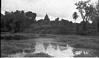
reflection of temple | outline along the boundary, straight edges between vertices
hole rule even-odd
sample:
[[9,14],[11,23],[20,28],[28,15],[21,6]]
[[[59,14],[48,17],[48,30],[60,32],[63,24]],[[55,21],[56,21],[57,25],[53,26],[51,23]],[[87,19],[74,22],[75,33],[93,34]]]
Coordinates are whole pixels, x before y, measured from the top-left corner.
[[[74,55],[72,50],[74,49],[67,44],[67,46],[63,46],[57,45],[57,42],[56,45],[50,44],[52,43],[47,43],[48,45],[46,49],[45,48],[44,43],[39,43],[41,42],[37,43],[36,42],[35,48],[35,52],[33,53],[43,53],[47,54],[51,56],[58,57],[73,57]],[[55,50],[55,48],[56,48],[56,49]]]

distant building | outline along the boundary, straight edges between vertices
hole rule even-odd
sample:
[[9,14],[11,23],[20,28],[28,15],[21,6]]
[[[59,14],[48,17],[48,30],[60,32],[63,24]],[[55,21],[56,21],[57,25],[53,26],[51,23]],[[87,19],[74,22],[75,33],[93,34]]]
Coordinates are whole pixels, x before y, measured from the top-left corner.
[[44,23],[49,24],[50,23],[50,19],[48,15],[46,14],[44,18]]

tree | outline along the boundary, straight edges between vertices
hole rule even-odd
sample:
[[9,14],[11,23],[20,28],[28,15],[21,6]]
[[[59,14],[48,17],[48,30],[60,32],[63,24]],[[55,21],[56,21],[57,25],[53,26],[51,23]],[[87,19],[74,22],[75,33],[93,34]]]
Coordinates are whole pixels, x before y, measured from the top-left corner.
[[78,9],[80,13],[83,20],[82,25],[83,23],[83,31],[87,31],[86,24],[87,24],[89,20],[91,20],[95,17],[96,11],[95,7],[92,7],[94,6],[90,4],[90,1],[92,0],[88,0],[86,1],[80,1],[74,5],[78,6],[77,7],[76,9]]
[[97,22],[97,30],[99,33],[99,0],[98,1],[98,2],[96,6],[96,11],[97,17],[96,15],[95,19]]
[[73,18],[75,21],[76,24],[76,20],[78,17],[77,12],[74,12],[73,14]]
[[59,24],[59,18],[56,18],[55,20],[55,24]]
[[74,5],[78,6],[77,7],[76,9],[78,9],[80,13],[83,20],[84,21],[86,22],[93,19],[93,16],[94,18],[96,14],[96,10],[95,7],[91,4],[90,3],[91,0],[86,0],[88,1],[80,1]]
[[[75,20],[75,24],[76,22],[77,17],[78,18],[77,12],[74,12],[73,15],[73,19]],[[78,25],[76,24],[76,34],[78,31]]]
[[55,22],[58,22],[59,21],[59,17],[58,16],[55,20]]
[[96,8],[98,16],[99,16],[99,0],[98,1],[98,2],[96,6]]
[[98,15],[95,16],[99,18],[99,0],[98,1],[98,2],[96,6],[96,12],[94,12]]
[[0,29],[1,32],[4,31],[5,27],[4,29],[4,16],[1,12],[1,20],[0,18],[1,24],[1,31]]
[[69,21],[64,19],[61,19],[60,23],[63,25],[68,25],[69,23]]
[[[4,17],[3,15],[1,26],[2,24],[2,30],[6,32],[14,32],[14,33],[18,32],[22,32],[32,24],[33,24],[33,21],[34,19],[35,21],[36,16],[35,12],[33,17],[35,17],[31,20],[26,16],[24,11],[15,10],[17,11],[13,12],[7,12],[6,10]],[[32,15],[33,15],[33,14],[32,13]]]
[[11,25],[15,25],[10,23],[14,22],[13,21],[14,17],[12,14],[12,13],[6,11],[5,14],[2,19],[2,24],[1,22],[2,28],[1,26],[2,31],[6,32],[11,31]]
[[30,19],[34,20],[33,21],[33,22],[37,21],[35,19],[37,15],[35,15],[37,14],[30,11],[28,11],[27,13],[26,11],[26,16]]

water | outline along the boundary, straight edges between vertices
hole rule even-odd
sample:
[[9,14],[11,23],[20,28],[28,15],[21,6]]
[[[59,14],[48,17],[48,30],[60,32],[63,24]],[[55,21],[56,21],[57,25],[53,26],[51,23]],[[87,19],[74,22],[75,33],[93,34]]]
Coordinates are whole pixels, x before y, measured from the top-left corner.
[[[44,53],[49,55],[55,58],[56,56],[56,58],[60,57],[58,58],[62,57],[61,58],[65,57],[72,58],[76,55],[79,55],[83,53],[86,54],[88,54],[88,52],[80,51],[75,51],[75,54],[73,50],[75,49],[68,44],[64,44],[60,42],[58,42],[54,39],[50,38],[37,38],[39,39],[35,39],[35,44],[36,42],[35,48],[31,48],[31,49],[35,49],[36,50],[30,53],[31,55],[39,53]],[[27,54],[29,53],[22,52],[24,53],[19,53],[12,55],[9,56],[21,57],[22,56],[23,57]]]
[[51,56],[58,57],[73,57],[74,55],[72,50],[74,49],[67,44],[66,46],[64,46],[58,45],[58,42],[54,42],[54,39],[52,42],[52,39],[47,39],[49,40],[44,39],[46,40],[42,39],[44,40],[43,42],[40,38],[40,41],[37,41],[36,44],[35,49],[36,49],[34,53],[45,53]]

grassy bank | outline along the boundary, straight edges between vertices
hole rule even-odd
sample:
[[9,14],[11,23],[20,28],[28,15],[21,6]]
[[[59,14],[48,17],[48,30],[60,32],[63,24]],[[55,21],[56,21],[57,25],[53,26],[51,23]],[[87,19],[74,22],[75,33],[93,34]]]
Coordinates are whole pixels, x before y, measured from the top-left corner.
[[[47,35],[41,34],[36,34],[28,33],[30,34],[15,34],[18,35],[18,36],[11,37],[12,39],[8,40],[6,40],[2,39],[1,42],[1,56],[8,56],[6,55],[11,54],[23,52],[23,50],[30,48],[34,48],[35,43],[34,40],[34,39],[39,38],[52,38],[56,39],[56,41],[64,43],[67,43],[76,48],[92,49],[98,51],[94,53],[99,56],[99,36],[88,36],[74,35],[59,35],[45,34]],[[19,37],[19,35],[20,35],[20,39],[18,38]],[[17,38],[18,39],[14,39],[16,38],[17,37]],[[10,37],[8,38],[9,39]]]

